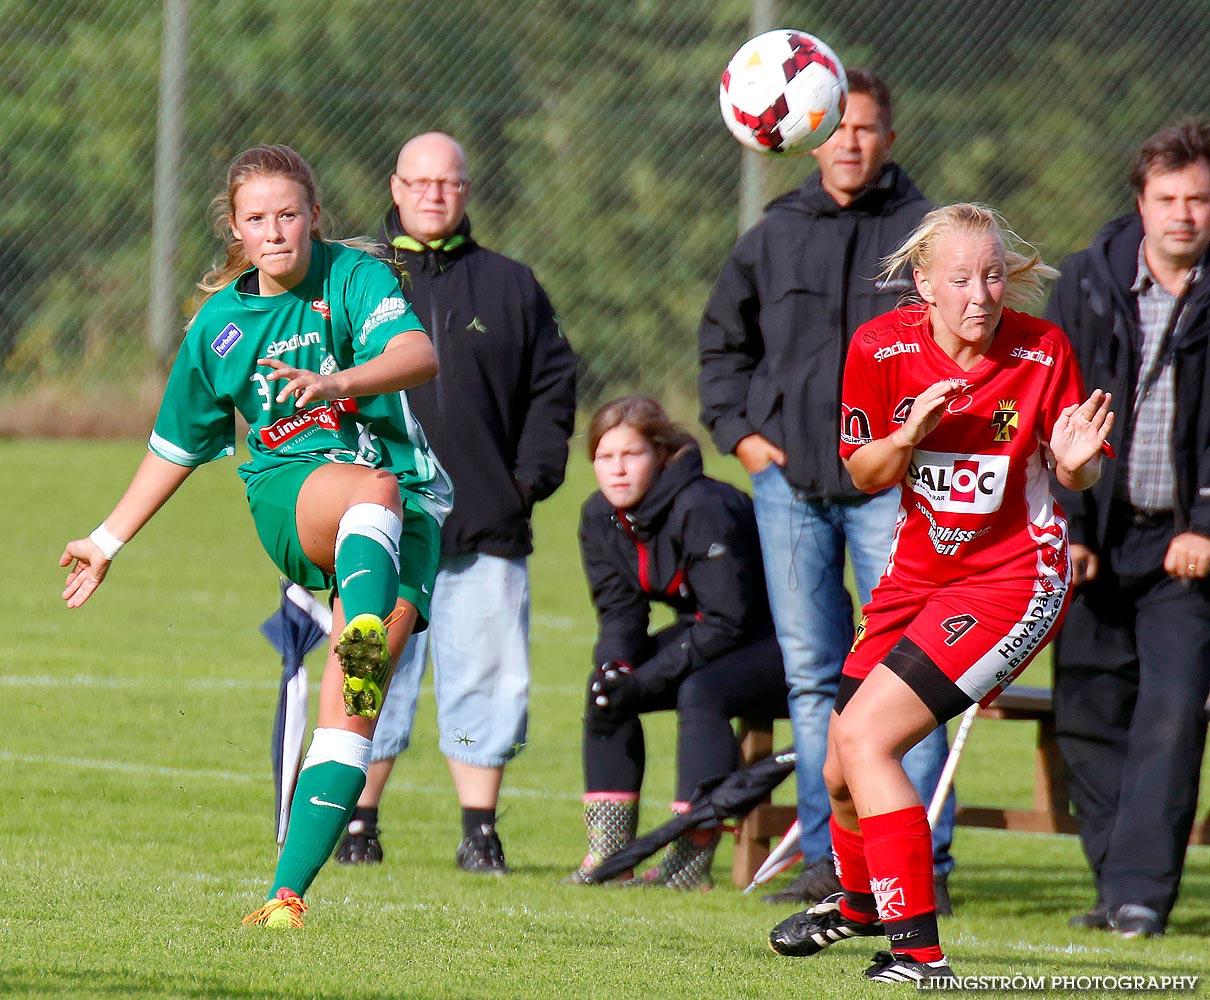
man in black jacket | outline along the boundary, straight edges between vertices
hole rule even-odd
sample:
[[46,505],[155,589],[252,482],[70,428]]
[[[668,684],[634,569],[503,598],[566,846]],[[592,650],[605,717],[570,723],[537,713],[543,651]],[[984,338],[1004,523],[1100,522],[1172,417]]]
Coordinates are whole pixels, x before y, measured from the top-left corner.
[[377,822],[378,803],[396,757],[408,744],[427,652],[433,655],[440,746],[447,759],[462,810],[463,836],[455,860],[463,870],[493,874],[508,872],[494,822],[504,766],[525,744],[527,719],[529,594],[526,558],[532,551],[530,516],[533,505],[551,495],[562,483],[574,421],[576,358],[561,331],[549,299],[529,268],[480,246],[473,240],[465,210],[470,188],[462,148],[444,133],[425,133],[403,145],[390,183],[393,202],[385,217],[379,238],[400,274],[403,290],[436,346],[440,370],[437,378],[407,393],[434,453],[453,479],[456,505],[442,528],[442,550],[428,631],[413,637],[400,660],[377,725],[366,787],[336,857],[346,863],[381,861]]
[[[854,637],[853,604],[844,582],[846,546],[863,606],[887,563],[900,495],[896,488],[872,498],[856,489],[839,459],[840,389],[849,339],[857,326],[895,307],[912,279],[882,280],[881,260],[902,244],[932,205],[889,157],[894,137],[891,96],[885,84],[871,72],[850,71],[847,109],[837,132],[813,153],[821,169],[798,189],[773,201],[763,219],[739,239],[714,286],[699,331],[701,416],[721,453],[735,453],[751,477],[770,602],[790,690],[790,712],[798,761],[796,777],[804,872],[788,889],[765,899],[776,902],[814,902],[839,889],[830,856],[829,801],[822,777],[828,726],[843,663]],[[947,750],[944,729],[939,729],[908,754],[904,764],[926,803],[936,787]],[[933,834],[939,912],[949,912],[944,880],[953,864],[948,852],[954,819],[952,795]]]
[[1046,315],[1064,329],[1075,346],[1086,383],[1113,392],[1116,420],[1110,440],[1119,457],[1092,490],[1058,497],[1069,516],[1073,582],[1078,588],[1056,645],[1054,698],[1059,746],[1069,767],[1081,837],[1098,893],[1092,910],[1072,918],[1071,925],[1112,929],[1126,937],[1162,935],[1177,895],[1196,804],[1206,729],[1205,704],[1210,684],[1210,400],[1206,355],[1210,326],[1210,275],[1206,275],[1210,225],[1210,122],[1192,121],[1159,132],[1143,145],[1130,175],[1138,211],[1106,224],[1089,247],[1066,260]]

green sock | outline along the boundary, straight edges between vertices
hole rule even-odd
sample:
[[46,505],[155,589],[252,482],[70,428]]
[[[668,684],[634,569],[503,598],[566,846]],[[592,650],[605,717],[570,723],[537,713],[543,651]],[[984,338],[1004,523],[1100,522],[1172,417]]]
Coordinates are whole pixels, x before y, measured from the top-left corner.
[[352,506],[340,520],[335,557],[337,587],[347,621],[362,613],[370,613],[384,619],[396,605],[399,580],[399,543],[401,523],[398,517],[388,509],[379,505],[364,503]]
[[365,783],[365,772],[358,767],[330,760],[304,768],[299,776],[292,802],[287,836],[268,898],[273,899],[279,888],[289,888],[301,896],[307,891],[323,865],[331,855],[343,833]]

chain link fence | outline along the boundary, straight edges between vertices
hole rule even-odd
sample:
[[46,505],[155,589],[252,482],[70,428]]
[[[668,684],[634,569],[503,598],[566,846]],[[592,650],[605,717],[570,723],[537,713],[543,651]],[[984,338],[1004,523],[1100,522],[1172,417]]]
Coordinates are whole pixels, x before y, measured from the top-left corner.
[[741,172],[743,153],[725,131],[717,111],[717,79],[734,49],[755,30],[781,25],[804,28],[827,40],[848,66],[870,66],[889,80],[896,97],[896,158],[934,200],[978,199],[994,205],[1052,261],[1086,242],[1103,221],[1131,206],[1125,170],[1140,141],[1177,117],[1210,109],[1210,7],[1202,0],[1157,0],[1152,6],[1106,1],[852,0],[844,4],[749,0],[688,4],[666,0],[421,0],[391,4],[358,0],[39,0],[0,0],[0,433],[144,429],[167,361],[180,338],[193,283],[221,253],[206,210],[234,154],[257,142],[288,142],[315,167],[337,235],[374,232],[388,204],[387,180],[401,141],[429,128],[451,132],[466,146],[474,188],[469,214],[480,242],[529,263],[545,284],[583,361],[584,402],[637,387],[693,407],[696,327],[708,291],[738,231],[741,203],[753,205],[799,184],[813,160],[764,161]]

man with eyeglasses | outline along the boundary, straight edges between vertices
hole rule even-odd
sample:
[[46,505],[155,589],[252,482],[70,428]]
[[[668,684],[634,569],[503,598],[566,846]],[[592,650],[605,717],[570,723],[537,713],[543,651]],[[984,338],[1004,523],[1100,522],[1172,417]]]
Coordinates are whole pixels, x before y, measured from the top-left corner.
[[526,558],[532,550],[530,510],[562,484],[575,412],[576,357],[563,335],[550,301],[530,268],[476,244],[465,212],[471,186],[462,147],[447,134],[434,132],[417,136],[403,145],[389,183],[393,202],[378,234],[387,260],[397,268],[403,290],[435,344],[440,370],[436,379],[407,393],[433,451],[454,482],[455,506],[443,527],[441,559],[432,597],[429,630],[413,636],[402,654],[378,721],[365,788],[336,856],[341,863],[378,863],[383,855],[378,833],[378,803],[397,756],[408,746],[427,655],[432,653],[440,748],[446,757],[462,811],[463,837],[455,856],[459,869],[501,876],[509,872],[494,824],[505,764],[525,746],[527,728],[529,589]]

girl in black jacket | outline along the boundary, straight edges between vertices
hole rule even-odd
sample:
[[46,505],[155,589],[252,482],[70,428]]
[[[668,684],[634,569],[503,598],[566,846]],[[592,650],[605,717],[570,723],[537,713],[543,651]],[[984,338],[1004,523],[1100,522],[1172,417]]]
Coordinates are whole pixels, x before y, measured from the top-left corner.
[[[585,818],[589,852],[571,880],[578,881],[635,835],[645,758],[641,713],[675,709],[679,715],[677,811],[684,810],[700,781],[735,770],[740,758],[730,718],[746,714],[785,717],[787,692],[780,653],[770,619],[752,501],[738,489],[705,476],[696,441],[672,421],[657,401],[641,396],[628,396],[606,404],[593,417],[587,437],[599,489],[584,503],[579,533],[582,556],[600,626],[584,721]],[[720,834],[717,828],[693,833],[674,842],[660,865],[643,876],[641,882],[681,889],[710,887],[710,867]],[[653,601],[671,606],[676,623],[649,635],[649,612]]]

